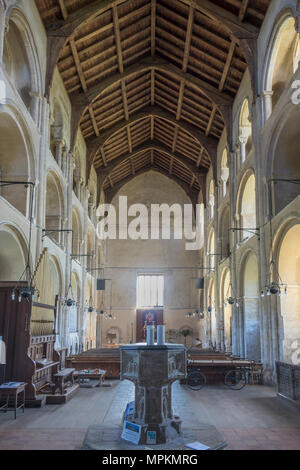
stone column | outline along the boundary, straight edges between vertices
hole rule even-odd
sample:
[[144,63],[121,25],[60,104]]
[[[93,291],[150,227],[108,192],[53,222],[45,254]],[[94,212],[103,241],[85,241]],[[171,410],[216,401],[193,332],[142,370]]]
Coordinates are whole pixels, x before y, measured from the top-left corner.
[[[263,121],[261,113],[262,108],[261,103],[262,97],[257,97],[255,102],[253,108],[255,126],[253,126],[253,133],[254,137],[253,142],[255,146],[256,180],[256,218],[258,227],[264,227],[268,214],[264,213],[267,207],[266,200],[267,196],[265,182],[265,178],[263,162],[261,132]],[[265,369],[265,377],[268,382],[272,382],[274,373],[274,365],[276,357],[276,345],[274,349],[274,341],[276,344],[276,339],[272,337],[272,325],[274,312],[270,311],[269,299],[266,297],[262,300],[260,296],[258,301],[260,314],[260,330],[261,354]],[[265,229],[260,229],[260,238],[258,241],[258,251],[259,283],[260,288],[265,285],[269,275],[270,268],[268,255],[270,247],[265,236]]]
[[263,119],[264,117],[263,122],[264,123],[268,120],[272,113],[272,100],[273,92],[272,90],[270,91],[263,91],[263,115],[264,113]]
[[239,135],[240,149],[241,163],[242,165],[244,161],[245,163],[246,157],[246,148],[247,138],[241,135],[240,137]]

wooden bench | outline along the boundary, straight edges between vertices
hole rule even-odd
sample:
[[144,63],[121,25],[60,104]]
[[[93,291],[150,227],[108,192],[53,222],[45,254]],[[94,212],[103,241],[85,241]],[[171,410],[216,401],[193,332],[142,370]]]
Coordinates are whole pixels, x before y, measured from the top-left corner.
[[74,378],[73,375],[76,369],[72,368],[66,368],[53,375],[53,378],[55,383],[55,387],[53,387],[53,394],[55,394],[56,389],[59,388],[62,396],[63,394],[64,396],[66,386],[66,382],[68,381],[72,383],[73,386],[74,382]]
[[80,386],[84,386],[85,380],[88,379],[94,380],[98,380],[98,385],[100,388],[103,384],[104,379],[106,372],[106,370],[91,370],[89,371],[75,371],[74,374],[74,378],[77,379]]

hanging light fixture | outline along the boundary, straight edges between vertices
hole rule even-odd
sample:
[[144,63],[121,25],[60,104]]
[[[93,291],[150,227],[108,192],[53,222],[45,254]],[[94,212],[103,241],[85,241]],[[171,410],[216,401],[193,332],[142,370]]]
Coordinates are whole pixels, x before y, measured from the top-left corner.
[[[34,301],[35,296],[37,293],[37,300],[39,303],[40,297],[40,292],[33,283],[34,274],[31,269],[30,259],[31,255],[32,226],[33,212],[33,207],[34,191],[35,183],[27,183],[23,185],[27,188],[30,186],[31,190],[30,195],[30,209],[29,220],[30,224],[29,229],[29,235],[27,257],[25,268],[12,292],[11,296],[11,300],[15,301],[17,295],[19,303],[21,303],[23,298],[28,301],[31,299]],[[26,281],[28,285],[19,285],[19,283]],[[13,184],[24,184],[22,183],[10,183]]]
[[231,282],[228,287],[228,289],[226,295],[226,299],[224,302],[224,306],[225,308],[227,304],[232,305],[230,306],[234,305],[238,308],[239,306],[238,297],[237,297],[233,295],[229,295],[230,290],[231,292],[233,291]]
[[72,291],[72,286],[71,282],[70,282],[67,293],[66,297],[63,301],[63,305],[68,307],[69,308],[70,308],[76,305],[78,303],[74,300],[73,289]]

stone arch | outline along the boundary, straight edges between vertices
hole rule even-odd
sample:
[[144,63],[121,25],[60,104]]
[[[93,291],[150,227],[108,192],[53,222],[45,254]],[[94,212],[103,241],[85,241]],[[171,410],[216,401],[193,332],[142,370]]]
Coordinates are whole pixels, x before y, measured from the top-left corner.
[[242,341],[244,354],[246,358],[260,361],[261,359],[260,319],[260,307],[259,296],[260,292],[259,285],[259,274],[257,256],[253,251],[248,250],[245,254],[241,262],[239,274],[241,281],[241,286],[240,284],[242,302],[241,309],[242,307],[243,328]]
[[[31,142],[27,128],[22,119],[16,110],[10,106],[4,105],[3,110],[0,114],[0,166],[1,180],[19,182],[27,182],[34,180],[35,170],[35,164],[34,157],[35,153],[32,147]],[[31,186],[27,187],[20,185],[14,185],[1,188],[1,195],[25,216],[29,216],[30,196]]]
[[0,281],[18,281],[24,271],[27,260],[27,243],[24,237],[17,228],[10,224],[2,223],[4,224],[0,224]]
[[288,180],[300,179],[300,163],[298,151],[300,143],[299,127],[300,121],[300,108],[292,105],[285,108],[278,125],[275,130],[272,136],[274,140],[270,148],[269,156],[267,162],[267,175],[270,179],[278,181],[273,181],[271,187],[272,191],[269,192],[269,203],[274,215],[278,213],[291,202],[300,194],[299,188],[299,184],[293,184]]
[[242,178],[240,182],[237,196],[236,217],[239,229],[245,229],[239,231],[239,242],[244,241],[252,236],[252,231],[248,231],[251,229],[255,229],[257,224],[256,219],[256,186],[255,175],[253,171],[249,169],[245,173]]
[[298,361],[298,353],[300,345],[300,250],[299,246],[300,228],[300,217],[290,217],[278,230],[274,238],[274,245],[275,263],[278,272],[272,272],[274,281],[282,283],[287,286],[287,291],[285,296],[282,287],[282,293],[281,297],[277,297],[277,307],[279,315],[279,332],[278,330],[280,349],[280,359],[286,362],[295,363]]
[[36,104],[39,97],[43,95],[43,84],[41,66],[33,34],[30,26],[23,12],[18,7],[9,8],[6,20],[7,27],[4,42],[3,62],[5,67],[21,97],[27,109],[30,110],[32,117],[38,125],[39,112]]
[[295,26],[295,20],[293,13],[290,9],[286,9],[280,14],[273,31],[274,31],[269,43],[266,64],[264,80],[264,86],[266,97],[266,107],[265,105],[266,118],[268,118],[281,95],[284,88],[298,67],[298,62],[300,57],[299,42],[299,38]]

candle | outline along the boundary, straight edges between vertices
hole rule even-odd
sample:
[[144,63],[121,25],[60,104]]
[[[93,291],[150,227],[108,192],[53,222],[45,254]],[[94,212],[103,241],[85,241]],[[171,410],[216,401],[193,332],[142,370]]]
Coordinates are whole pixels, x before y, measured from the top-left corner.
[[160,345],[164,345],[165,343],[165,326],[163,325],[158,325],[157,328],[157,344]]
[[149,346],[154,345],[155,337],[155,329],[154,325],[148,325],[147,328],[147,345]]

